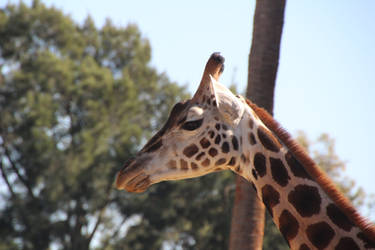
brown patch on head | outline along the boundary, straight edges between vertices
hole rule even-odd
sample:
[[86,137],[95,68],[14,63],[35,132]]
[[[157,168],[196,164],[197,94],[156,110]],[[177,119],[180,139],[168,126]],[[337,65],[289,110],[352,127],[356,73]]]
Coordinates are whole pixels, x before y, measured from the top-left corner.
[[264,155],[260,153],[256,153],[254,157],[254,166],[260,177],[263,177],[266,173],[266,159]]
[[328,223],[324,222],[320,222],[308,226],[306,230],[307,237],[314,246],[319,249],[323,249],[329,245],[335,234],[334,230],[331,227]]
[[218,134],[215,139],[215,144],[220,144],[221,138],[220,134]]
[[335,224],[340,228],[344,230],[349,232],[353,226],[353,224],[345,214],[334,204],[331,204],[327,206],[326,211],[327,209],[327,214],[331,221]]
[[272,208],[278,204],[279,204],[280,200],[280,196],[278,192],[270,185],[266,184],[267,185],[263,186],[261,191],[262,193],[262,198],[263,202],[267,208],[270,214],[273,215],[273,213]]
[[307,245],[303,243],[303,245],[302,243],[299,249],[300,250],[311,250]]
[[257,131],[259,140],[260,140],[264,147],[269,150],[275,152],[279,152],[281,145],[275,137],[267,130],[262,126],[259,126]]
[[301,184],[297,186],[296,185],[295,189],[290,192],[288,196],[288,201],[292,204],[302,217],[310,217],[315,214],[317,214],[320,212],[321,198],[320,196],[317,188],[312,186],[304,185]]
[[203,149],[204,147],[204,149],[209,147],[211,144],[209,140],[204,137],[200,140],[200,145],[201,145]]
[[285,187],[287,185],[290,178],[286,169],[284,165],[280,159],[270,157],[270,163],[272,176],[275,181],[281,186]]
[[226,159],[225,158],[221,158],[217,161],[216,161],[215,165],[217,166],[222,165],[226,163]]
[[210,161],[207,157],[201,164],[205,167],[209,166],[210,165]]
[[177,164],[175,160],[170,160],[167,164],[168,168],[171,169],[177,169]]
[[253,133],[251,132],[250,132],[248,137],[249,141],[249,142],[251,145],[255,145],[256,143],[256,139]]
[[283,210],[279,218],[279,227],[280,231],[283,235],[286,240],[289,241],[295,238],[298,232],[299,228],[299,224],[296,218],[287,210]]
[[223,153],[228,153],[229,151],[229,144],[226,142],[224,142],[221,147]]
[[356,243],[352,238],[346,237],[342,237],[337,245],[336,244],[335,250],[360,250],[359,246]]
[[180,160],[180,169],[185,171],[188,170],[188,164],[185,160],[181,159]]
[[183,150],[183,154],[187,157],[189,158],[196,154],[199,150],[197,146],[194,144],[192,144],[188,146]]
[[307,179],[311,179],[310,175],[308,174],[304,168],[297,159],[293,156],[291,152],[288,152],[285,156],[285,160],[286,160],[294,176]]
[[359,232],[357,235],[358,238],[363,241],[365,249],[366,248],[375,248],[375,239],[371,239],[371,241],[366,234],[362,232]]
[[195,159],[198,161],[202,159],[201,158],[205,155],[205,152],[202,152],[198,154]]
[[232,140],[233,149],[237,151],[239,148],[239,146],[238,141],[235,135],[234,137],[233,135]]
[[229,162],[228,165],[230,166],[234,166],[236,163],[236,158],[234,157],[232,157]]
[[190,165],[192,170],[197,170],[198,169],[198,165],[196,163],[192,162],[191,163]]
[[218,123],[216,123],[215,126],[216,130],[218,130],[219,131],[221,127],[222,126]]
[[218,153],[218,151],[214,148],[210,148],[208,152],[208,153],[211,157],[215,157]]

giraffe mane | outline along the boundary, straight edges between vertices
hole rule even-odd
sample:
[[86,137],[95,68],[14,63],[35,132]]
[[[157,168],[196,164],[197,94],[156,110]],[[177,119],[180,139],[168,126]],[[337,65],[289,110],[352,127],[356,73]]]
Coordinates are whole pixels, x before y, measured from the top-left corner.
[[352,204],[338,189],[334,183],[327,174],[320,169],[310,157],[302,146],[301,147],[283,127],[264,109],[259,107],[246,98],[247,103],[261,120],[278,138],[290,151],[295,157],[305,168],[310,175],[322,188],[327,194],[350,220],[356,225],[371,239],[375,239],[375,226],[359,214]]

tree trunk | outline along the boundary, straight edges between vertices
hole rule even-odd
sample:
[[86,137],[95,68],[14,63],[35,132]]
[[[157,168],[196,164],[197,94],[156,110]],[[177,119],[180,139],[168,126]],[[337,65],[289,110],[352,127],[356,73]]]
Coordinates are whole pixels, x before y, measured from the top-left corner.
[[[281,35],[283,26],[285,4],[285,0],[257,0],[254,17],[253,36],[249,59],[248,78],[248,84],[246,93],[246,97],[253,101],[257,105],[264,108],[271,114],[273,114],[273,101],[275,82],[278,65]],[[238,175],[236,182],[236,191],[232,217],[229,250],[248,250],[262,249],[264,227],[265,211],[263,204],[258,198],[248,182]]]

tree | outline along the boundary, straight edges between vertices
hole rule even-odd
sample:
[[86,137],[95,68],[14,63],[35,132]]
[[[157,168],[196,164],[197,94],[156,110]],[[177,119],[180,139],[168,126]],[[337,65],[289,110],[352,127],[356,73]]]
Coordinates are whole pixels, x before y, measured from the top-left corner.
[[[253,38],[249,58],[248,81],[246,96],[256,104],[261,107],[265,108],[270,114],[273,114],[273,101],[274,89],[278,65],[280,44],[284,18],[285,0],[280,0],[276,1],[270,0],[257,0],[254,17],[253,30]],[[238,176],[236,180],[236,194],[232,217],[230,240],[230,250],[243,249],[262,249],[262,242],[264,227],[264,220],[265,208],[261,201],[259,200],[248,182],[241,177]]]
[[76,24],[59,10],[47,7],[38,1],[34,1],[30,7],[22,3],[16,5],[8,4],[0,12],[0,59],[2,80],[0,84],[0,166],[1,176],[0,236],[1,248],[14,249],[48,249],[52,245],[61,249],[88,249],[92,246],[93,238],[101,235],[112,236],[117,232],[118,221],[126,222],[131,215],[129,211],[113,216],[121,204],[134,203],[141,200],[133,196],[116,192],[112,187],[115,172],[165,118],[172,104],[187,97],[182,88],[169,81],[167,77],[149,66],[151,51],[149,43],[134,24],[124,28],[116,27],[108,20],[101,29],[97,29],[89,16],[83,25]]

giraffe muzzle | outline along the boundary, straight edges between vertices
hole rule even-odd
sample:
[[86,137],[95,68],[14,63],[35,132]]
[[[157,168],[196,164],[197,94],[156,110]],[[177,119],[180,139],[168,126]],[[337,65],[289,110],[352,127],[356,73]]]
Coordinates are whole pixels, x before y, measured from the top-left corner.
[[143,192],[152,184],[150,180],[150,176],[144,172],[144,166],[148,163],[151,158],[152,157],[146,156],[143,157],[130,159],[130,160],[126,162],[122,170],[118,174],[116,178],[116,189],[124,189],[129,192]]

